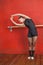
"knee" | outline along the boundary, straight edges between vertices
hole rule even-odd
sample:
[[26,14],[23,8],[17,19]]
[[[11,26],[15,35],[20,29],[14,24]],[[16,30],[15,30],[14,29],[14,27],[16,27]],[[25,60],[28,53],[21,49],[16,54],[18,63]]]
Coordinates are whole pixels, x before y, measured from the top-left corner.
[[32,46],[35,47],[35,43],[33,43]]
[[32,45],[32,41],[29,41],[29,45],[31,48]]

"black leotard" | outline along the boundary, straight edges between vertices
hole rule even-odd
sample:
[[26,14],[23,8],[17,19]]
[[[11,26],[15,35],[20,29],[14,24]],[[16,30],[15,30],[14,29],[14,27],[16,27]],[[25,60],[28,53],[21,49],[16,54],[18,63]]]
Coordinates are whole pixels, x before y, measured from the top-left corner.
[[26,19],[24,22],[25,26],[27,26],[29,28],[28,37],[38,36],[36,35],[38,35],[37,30],[34,23],[32,19]]

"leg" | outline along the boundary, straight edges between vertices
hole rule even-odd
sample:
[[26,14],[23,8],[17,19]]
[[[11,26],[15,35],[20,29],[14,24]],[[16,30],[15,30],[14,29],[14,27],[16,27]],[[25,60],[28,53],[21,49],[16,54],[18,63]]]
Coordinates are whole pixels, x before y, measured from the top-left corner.
[[32,37],[28,37],[29,45],[29,50],[32,50]]
[[32,51],[32,57],[34,57],[35,49],[35,45],[37,38],[37,36],[35,36],[31,39],[33,39],[32,48],[33,46]]
[[28,59],[31,59],[32,53],[32,47],[33,49],[32,44],[33,41],[30,29],[28,35],[29,47],[29,55]]
[[35,50],[35,46],[37,39],[38,36],[34,36],[33,39],[33,50]]
[[31,59],[32,53],[32,47],[33,49],[32,44],[32,37],[28,37],[29,43],[29,55],[28,59]]

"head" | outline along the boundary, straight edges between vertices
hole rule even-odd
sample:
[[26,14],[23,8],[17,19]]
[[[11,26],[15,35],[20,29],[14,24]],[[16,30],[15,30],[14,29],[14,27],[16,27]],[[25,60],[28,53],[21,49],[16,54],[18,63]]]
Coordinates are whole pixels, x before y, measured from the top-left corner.
[[19,21],[23,23],[25,21],[25,17],[21,16],[18,18]]

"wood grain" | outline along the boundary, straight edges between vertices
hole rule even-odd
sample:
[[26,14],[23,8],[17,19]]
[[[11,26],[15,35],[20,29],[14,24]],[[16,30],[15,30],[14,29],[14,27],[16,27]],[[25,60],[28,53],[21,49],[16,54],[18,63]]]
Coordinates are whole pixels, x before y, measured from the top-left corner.
[[0,65],[43,65],[43,55],[36,55],[34,60],[30,60],[28,59],[28,55],[24,54],[0,54]]

